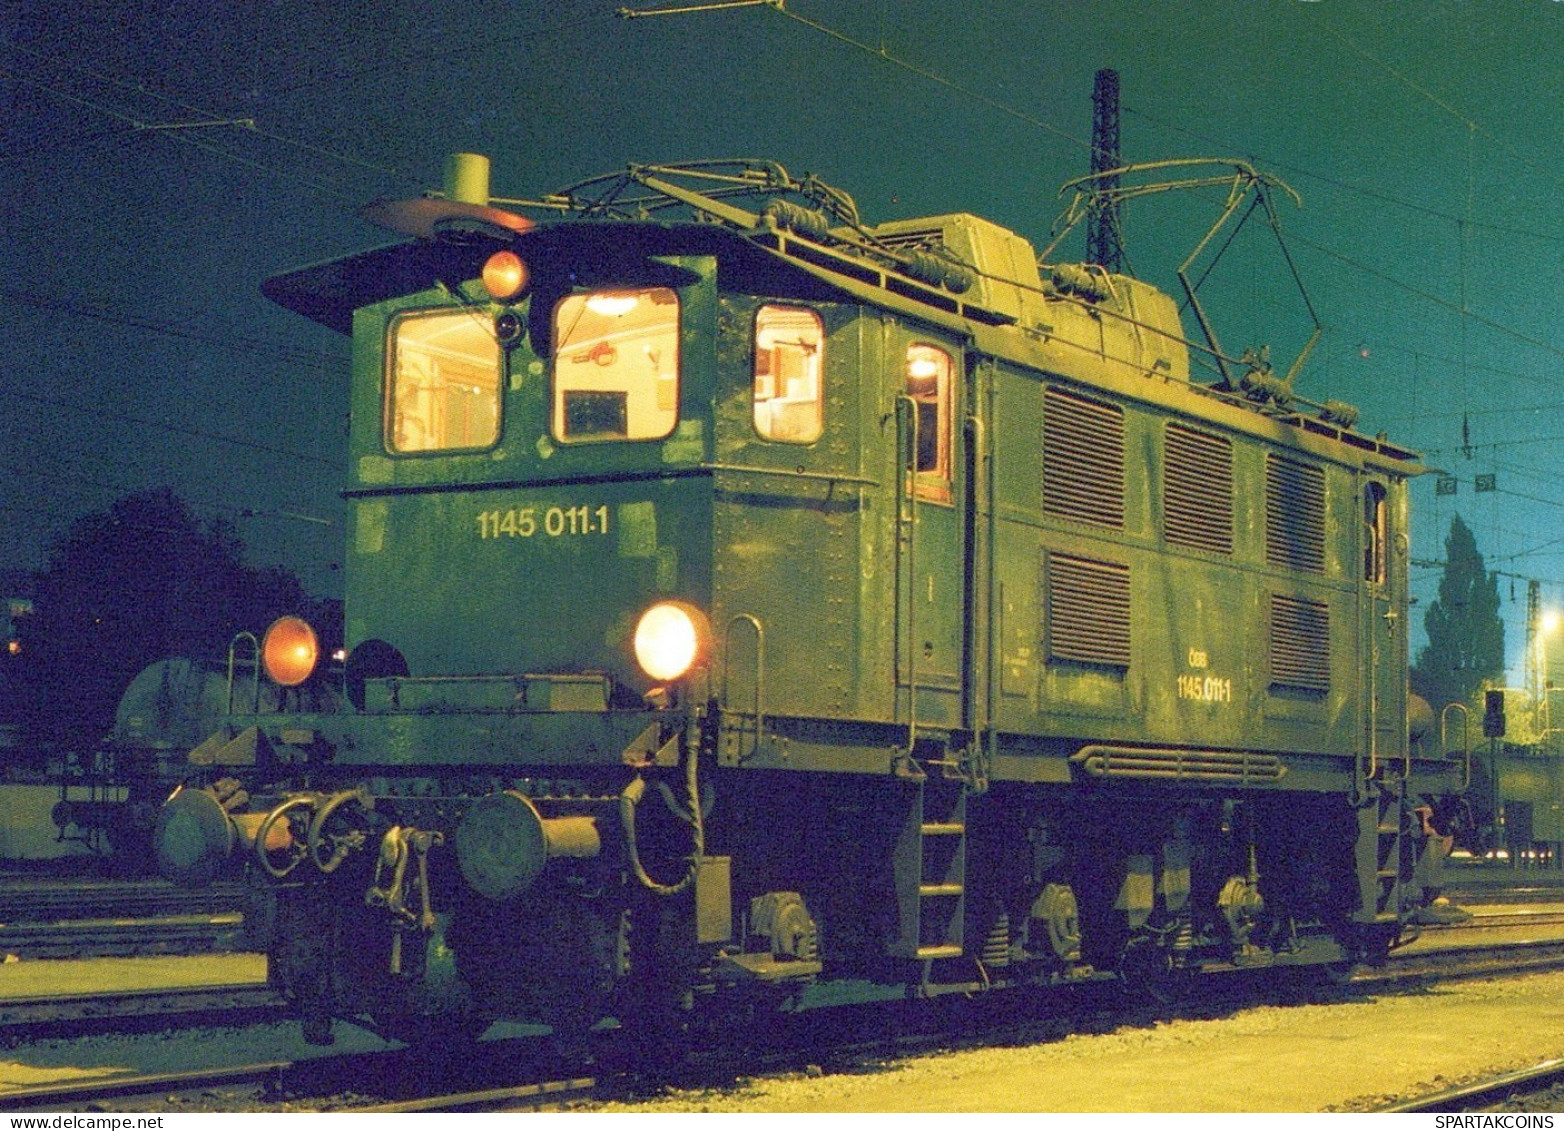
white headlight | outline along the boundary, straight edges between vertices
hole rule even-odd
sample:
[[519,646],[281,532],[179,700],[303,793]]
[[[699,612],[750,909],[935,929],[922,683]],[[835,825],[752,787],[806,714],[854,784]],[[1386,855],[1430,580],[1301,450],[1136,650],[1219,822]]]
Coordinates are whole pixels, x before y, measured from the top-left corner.
[[698,609],[682,602],[665,602],[653,606],[641,616],[634,633],[634,649],[637,661],[645,672],[654,679],[662,681],[678,680],[704,659],[710,634],[706,619]]

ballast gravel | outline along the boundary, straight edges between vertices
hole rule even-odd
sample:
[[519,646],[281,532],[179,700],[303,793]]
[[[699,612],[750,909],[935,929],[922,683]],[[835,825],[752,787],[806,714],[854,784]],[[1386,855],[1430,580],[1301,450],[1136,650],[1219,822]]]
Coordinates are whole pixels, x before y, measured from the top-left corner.
[[1245,1006],[1217,1019],[1165,1021],[1017,1047],[969,1049],[886,1060],[854,1074],[799,1073],[779,1078],[756,1078],[722,1090],[676,1091],[635,1104],[583,1105],[573,1110],[661,1112],[1187,1112],[1191,1113],[1365,1111],[1505,1070],[1519,1069],[1564,1054],[1564,973],[1547,973],[1499,980],[1453,983],[1323,1004]]

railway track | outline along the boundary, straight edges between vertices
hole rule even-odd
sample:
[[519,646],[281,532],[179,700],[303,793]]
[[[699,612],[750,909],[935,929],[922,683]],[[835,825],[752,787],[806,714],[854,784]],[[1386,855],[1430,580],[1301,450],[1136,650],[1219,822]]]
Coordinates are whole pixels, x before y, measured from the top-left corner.
[[1564,1110],[1564,1060],[1552,1059],[1527,1068],[1496,1075],[1378,1109],[1379,1113],[1468,1113]]
[[464,1057],[461,1063],[429,1061],[428,1052],[397,1049],[196,1069],[191,1071],[137,1074],[0,1092],[0,1103],[8,1113],[35,1111],[264,1111],[297,1110],[370,1113],[500,1110],[512,1105],[533,1106],[590,1096],[599,1084],[592,1076],[561,1076],[557,1064],[542,1065],[553,1058],[535,1039],[483,1042],[484,1055]]
[[216,883],[204,888],[179,888],[163,880],[125,881],[39,880],[0,882],[0,923],[103,918],[141,918],[170,915],[216,914],[239,909],[245,897],[242,883]]
[[0,954],[26,959],[109,957],[217,952],[243,949],[247,946],[242,911],[244,887],[234,883],[214,885],[205,889],[180,889],[161,881],[29,882],[0,886]]
[[[487,1111],[622,1099],[627,1087],[623,1077],[596,1078],[580,1063],[560,1062],[545,1039],[520,1038],[480,1042],[483,1055],[439,1056],[440,1050],[391,1050],[223,1068],[66,1084],[0,1093],[5,1110],[319,1110],[372,1112]],[[908,1007],[906,1025],[886,1021],[885,1006],[866,1007],[861,1023],[803,1017],[758,1041],[689,1062],[696,1087],[720,1088],[742,1074],[799,1072],[824,1063],[832,1071],[848,1071],[939,1047],[1025,1043],[1055,1038],[1105,1009],[1113,987],[1100,985],[1017,1018],[1013,1004],[937,1002]],[[68,1002],[46,999],[0,1006],[0,1027],[52,1025],[55,1031],[97,1032],[100,1026],[121,1027],[114,1011],[140,1008],[152,1027],[238,1023],[247,1009],[255,1019],[281,1017],[285,1008],[263,988],[251,985],[104,997],[79,995]],[[1496,976],[1564,967],[1564,930],[1557,939],[1502,942],[1397,955],[1383,968],[1359,971],[1344,988],[1311,990],[1311,1000],[1348,1000],[1361,993],[1415,991],[1437,980]],[[1173,1007],[1174,1016],[1218,1015],[1254,1001],[1235,981],[1228,1004],[1215,996],[1186,1008]],[[1118,1024],[1155,1023],[1169,1007],[1125,1008],[1120,999]],[[1460,928],[1439,928],[1435,938],[1453,939]],[[854,1027],[872,1036],[851,1037]]]
[[239,1025],[292,1017],[292,1010],[271,988],[259,983],[238,983],[226,985],[129,990],[0,999],[0,1041],[24,1038],[65,1037],[187,1026]]
[[[246,949],[254,944],[244,931],[242,914],[245,892],[242,883],[218,883],[204,889],[180,888],[160,880],[123,881],[44,876],[33,872],[0,876],[0,955],[13,955],[21,959],[106,957],[221,952]],[[1515,905],[1505,916],[1488,915],[1462,929],[1525,927],[1543,927],[1564,922],[1564,913],[1528,909],[1526,904],[1564,901],[1564,887],[1530,880],[1503,887],[1472,886],[1453,888],[1451,894],[1457,903]]]
[[1463,885],[1458,879],[1451,882],[1444,893],[1451,901],[1459,905],[1514,904],[1557,902],[1564,901],[1564,871],[1535,874],[1519,873],[1503,884],[1481,884],[1468,881]]
[[177,1102],[190,1094],[220,1088],[238,1099],[261,1102],[281,1094],[284,1075],[294,1062],[280,1061],[183,1072],[138,1074],[103,1080],[81,1081],[35,1087],[0,1094],[0,1102],[8,1113],[31,1111],[127,1111],[150,1110],[151,1099]]
[[372,1114],[403,1113],[513,1111],[519,1108],[591,1098],[599,1085],[594,1077],[577,1077],[568,1079],[453,1093],[338,1109],[343,1113]]
[[0,922],[0,953],[27,959],[44,959],[114,957],[222,952],[246,949],[244,918],[238,911],[215,914],[171,915],[141,918],[109,919],[75,919],[50,922]]

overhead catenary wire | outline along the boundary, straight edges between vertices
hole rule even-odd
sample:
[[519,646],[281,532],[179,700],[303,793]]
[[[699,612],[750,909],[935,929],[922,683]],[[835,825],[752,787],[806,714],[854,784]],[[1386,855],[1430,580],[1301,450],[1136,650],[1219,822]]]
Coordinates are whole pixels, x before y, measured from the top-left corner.
[[[1344,192],[1432,219],[1456,225],[1463,221],[1461,214],[1412,201],[1404,196],[1325,174],[1316,169],[1269,154],[1248,150],[1257,164],[1309,179]],[[1122,114],[1139,119],[1158,128],[1190,138],[1223,151],[1232,150],[1232,146],[1201,131],[1180,125],[1142,107],[1126,104],[1121,107]],[[1524,237],[1544,242],[1564,243],[1564,231],[1550,232],[1473,218],[1471,225],[1474,229]]]
[[338,469],[343,467],[343,461],[314,456],[256,441],[126,413],[115,410],[93,408],[62,399],[16,389],[6,390],[5,395],[83,414],[108,418],[120,423],[155,429],[183,436],[198,438],[299,461],[314,463]]
[[293,364],[328,371],[341,369],[349,363],[346,355],[329,356],[317,351],[307,351],[243,335],[203,331],[138,312],[131,312],[104,305],[40,294],[0,284],[0,300],[38,309],[68,314],[73,317],[106,322],[218,347],[225,351],[258,355]]
[[[262,165],[188,135],[192,129],[225,128],[252,133],[259,137],[315,156],[326,157],[339,163],[417,183],[417,178],[369,161],[264,128],[254,116],[225,115],[153,89],[145,83],[107,74],[56,56],[13,43],[13,50],[56,66],[83,78],[110,85],[129,95],[153,99],[193,117],[186,121],[158,121],[155,116],[136,114],[68,90],[33,76],[0,67],[0,77],[41,90],[48,95],[128,125],[132,133],[165,133],[173,139],[212,152],[218,152],[243,165],[279,176],[290,176],[336,195],[337,189]],[[360,202],[349,200],[355,206]]]
[[[735,3],[669,6],[653,9],[619,9],[624,16],[669,15],[714,11],[735,7],[764,7],[828,37],[983,104],[1002,113],[1061,138],[1090,152],[1090,141],[988,95],[893,54],[883,45],[875,46],[821,22],[804,17],[776,0],[739,0]],[[256,135],[310,153],[393,176],[401,176],[395,170],[262,128],[254,119],[225,119],[196,105],[169,97],[171,104],[188,113],[199,115],[194,124],[244,123],[242,128]],[[1289,239],[1444,309],[1461,315],[1465,303],[1448,301],[1290,230]],[[1464,314],[1494,331],[1514,337],[1518,341],[1564,356],[1564,349],[1536,340],[1496,321],[1468,310]],[[79,97],[74,101],[143,128],[156,128],[156,123],[145,123],[130,115]],[[144,93],[150,93],[145,86],[64,63],[70,69]],[[266,168],[259,164],[223,148],[194,142],[200,148],[250,167]],[[348,200],[333,186],[324,186],[315,184],[342,200]],[[1432,95],[1427,96],[1444,111],[1456,113]],[[281,177],[292,175],[281,170],[265,168],[271,174]],[[24,48],[20,49],[38,58],[48,58],[43,53]],[[75,97],[43,84],[52,93],[65,97]],[[480,45],[475,43],[452,50],[467,50]],[[1454,115],[1465,124],[1471,121],[1458,113]],[[1315,175],[1307,169],[1298,169],[1307,175]],[[1481,130],[1484,136],[1491,137],[1491,131]],[[355,197],[349,202],[356,206],[359,202]]]
[[1507,143],[1492,131],[1482,125],[1469,115],[1363,47],[1326,21],[1321,26],[1326,33],[1378,67],[1452,118],[1472,136],[1481,135],[1508,157],[1524,167],[1551,177],[1556,176],[1558,170],[1539,165]]
[[819,21],[810,19],[786,7],[784,0],[730,0],[722,2],[640,9],[622,7],[615,13],[625,18],[703,13],[742,7],[761,7],[766,8],[833,40],[870,55],[874,58],[965,96],[1005,115],[1054,135],[1091,153],[1092,141],[975,89],[956,82],[930,69],[919,66],[890,52],[883,43],[878,46],[867,43]]
[[[332,519],[308,514],[303,511],[215,502],[190,497],[183,491],[178,491],[177,496],[192,509],[209,511],[241,518],[279,518],[327,528],[338,525]],[[123,483],[112,483],[85,476],[65,473],[63,477],[112,494],[114,500],[147,492],[148,488],[144,486],[131,487]],[[0,470],[9,475],[46,480],[52,482],[62,478],[62,472],[0,463]],[[22,507],[10,507],[12,511],[19,513],[56,513],[32,510]]]

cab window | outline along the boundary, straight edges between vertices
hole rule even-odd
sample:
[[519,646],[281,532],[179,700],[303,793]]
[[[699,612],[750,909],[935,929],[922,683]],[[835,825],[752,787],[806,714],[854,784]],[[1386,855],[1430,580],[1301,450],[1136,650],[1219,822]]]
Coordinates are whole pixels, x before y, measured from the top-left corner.
[[501,350],[488,320],[476,318],[463,309],[409,313],[396,318],[391,325],[386,390],[386,448],[395,453],[414,453],[484,449],[498,440],[502,364]]
[[755,328],[754,405],[754,427],[764,439],[795,443],[809,443],[819,439],[823,430],[823,399],[822,390],[824,327],[818,314],[811,309],[768,305],[757,311]]
[[948,502],[951,498],[951,442],[952,358],[946,351],[930,344],[912,344],[906,353],[905,391],[916,407],[916,427],[910,459],[917,493],[921,497]]
[[555,306],[552,411],[552,434],[563,442],[661,439],[670,435],[677,424],[679,395],[679,299],[673,290],[661,287],[597,291],[568,295]]

